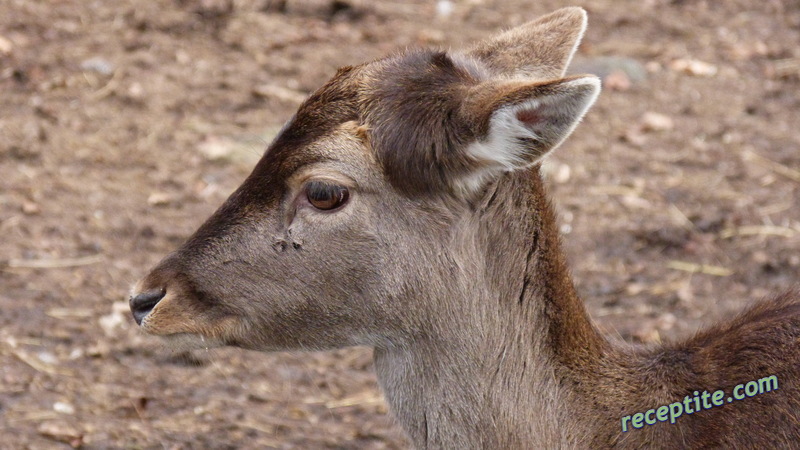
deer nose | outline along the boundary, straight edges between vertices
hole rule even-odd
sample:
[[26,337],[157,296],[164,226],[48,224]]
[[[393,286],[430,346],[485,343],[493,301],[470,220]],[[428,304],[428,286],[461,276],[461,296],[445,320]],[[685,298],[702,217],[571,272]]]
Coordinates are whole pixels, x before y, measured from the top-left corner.
[[149,314],[159,301],[163,299],[166,294],[166,289],[154,289],[143,292],[131,297],[129,301],[129,305],[135,320],[138,325],[141,325],[142,320]]

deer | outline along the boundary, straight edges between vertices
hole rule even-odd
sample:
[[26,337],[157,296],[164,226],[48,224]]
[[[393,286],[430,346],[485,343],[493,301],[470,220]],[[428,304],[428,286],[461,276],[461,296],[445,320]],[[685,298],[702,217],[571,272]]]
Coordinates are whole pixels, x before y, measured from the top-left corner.
[[[323,350],[352,346],[371,346],[378,380],[390,409],[416,448],[706,448],[786,448],[800,446],[800,293],[797,289],[756,302],[737,316],[677,342],[636,344],[605,336],[593,322],[575,288],[561,245],[556,216],[542,179],[541,162],[569,136],[598,96],[602,82],[594,75],[564,75],[586,29],[587,13],[570,6],[501,33],[463,50],[408,49],[361,65],[340,68],[330,81],[308,97],[267,148],[249,176],[188,240],[154,267],[135,287],[129,303],[139,329],[179,346],[233,346],[261,352]],[[754,393],[766,383],[770,392]]]

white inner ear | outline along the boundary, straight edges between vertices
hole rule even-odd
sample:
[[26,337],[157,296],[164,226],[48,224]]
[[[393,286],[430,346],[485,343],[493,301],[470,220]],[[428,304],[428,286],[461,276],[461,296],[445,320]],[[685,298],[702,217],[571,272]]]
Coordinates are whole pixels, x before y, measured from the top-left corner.
[[469,144],[466,151],[469,156],[482,163],[482,168],[461,179],[459,183],[461,188],[473,191],[479,189],[487,178],[500,171],[510,171],[529,167],[542,159],[565,140],[569,136],[596,99],[600,91],[600,79],[587,76],[560,84],[558,93],[550,95],[531,98],[519,104],[501,107],[492,113],[486,138]]

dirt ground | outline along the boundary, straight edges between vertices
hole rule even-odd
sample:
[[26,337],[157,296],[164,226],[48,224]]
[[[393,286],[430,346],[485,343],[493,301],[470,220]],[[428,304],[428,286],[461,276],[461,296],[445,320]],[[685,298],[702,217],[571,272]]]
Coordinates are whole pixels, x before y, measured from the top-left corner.
[[590,12],[590,26],[572,70],[602,74],[605,92],[574,135],[547,164],[548,182],[555,197],[577,285],[599,327],[627,339],[646,343],[686,336],[706,323],[728,316],[756,298],[787,289],[800,280],[800,3],[788,0],[584,0],[411,2],[218,0],[46,0],[6,0],[0,3],[0,382],[0,448],[407,448],[408,444],[392,420],[376,386],[368,348],[313,354],[262,354],[229,349],[179,354],[138,333],[127,309],[128,288],[195,229],[245,177],[271,137],[304,98],[343,65],[361,62],[410,45],[457,47],[568,4],[582,5]]

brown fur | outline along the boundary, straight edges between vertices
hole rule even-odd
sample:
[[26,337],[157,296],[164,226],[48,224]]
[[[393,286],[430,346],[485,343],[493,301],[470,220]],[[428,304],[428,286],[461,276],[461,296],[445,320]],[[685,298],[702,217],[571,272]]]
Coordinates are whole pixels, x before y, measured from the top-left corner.
[[[635,346],[605,338],[596,330],[573,286],[560,244],[556,221],[540,177],[538,159],[560,141],[561,134],[525,142],[524,167],[490,172],[477,191],[452,190],[453,179],[480,170],[485,163],[467,154],[469,144],[487,140],[500,110],[549,95],[579,96],[593,85],[560,78],[583,29],[584,12],[570,7],[503,34],[463,54],[415,50],[342,71],[303,104],[243,184],[190,239],[139,283],[138,292],[164,290],[166,295],[141,322],[145,331],[174,338],[200,336],[221,344],[265,351],[368,345],[375,348],[376,371],[390,405],[417,448],[701,448],[788,448],[800,442],[800,299],[796,291],[758,303],[738,317],[681,342],[657,346]],[[662,423],[622,433],[621,417],[678,401],[695,391],[725,389],[770,375],[778,375],[779,390],[681,417],[675,424]],[[323,179],[348,187],[352,200],[336,212],[318,212],[303,201],[303,186],[308,179]],[[536,108],[517,113],[519,120],[537,122]],[[568,134],[556,116],[553,130]]]

